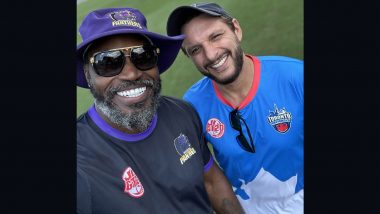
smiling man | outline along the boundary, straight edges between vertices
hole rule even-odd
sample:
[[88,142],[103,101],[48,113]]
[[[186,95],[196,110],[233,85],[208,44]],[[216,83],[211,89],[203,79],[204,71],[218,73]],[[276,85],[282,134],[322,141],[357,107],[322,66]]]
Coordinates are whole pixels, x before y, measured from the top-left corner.
[[[132,34],[129,36],[121,35],[117,35],[96,41],[85,54],[87,58],[85,62],[90,62],[93,66],[85,66],[84,70],[89,87],[95,99],[95,107],[98,111],[101,117],[115,128],[127,133],[132,134],[143,132],[148,128],[158,106],[159,93],[161,87],[159,73],[154,69],[159,53],[159,49],[153,46],[147,37]],[[138,65],[144,63],[140,69],[132,62],[133,57],[142,54]],[[107,63],[114,63],[118,68],[109,68]],[[109,70],[114,73],[117,78],[110,76]],[[129,72],[120,72],[126,68]],[[131,55],[131,57],[126,57],[122,55]],[[89,59],[88,60],[88,56],[93,56]],[[119,47],[128,47],[126,48],[117,48]]]
[[79,27],[83,42],[77,46],[77,85],[84,88],[89,88],[95,99],[94,105],[85,113],[78,118],[77,125],[77,213],[81,214],[100,213],[108,214],[131,213],[213,213],[244,213],[229,183],[220,170],[214,163],[202,135],[200,121],[194,109],[188,104],[181,100],[160,95],[160,74],[167,70],[175,60],[184,36],[168,37],[148,31],[145,17],[135,8],[109,8],[90,12]]
[[303,83],[303,61],[285,56],[256,56],[244,53],[241,46],[243,35],[243,30],[238,21],[217,4],[213,3],[199,3],[177,7],[171,12],[167,24],[167,32],[170,37],[182,34],[186,36],[182,45],[182,50],[205,77],[200,80],[188,89],[184,96],[196,109],[200,117],[206,139],[213,146],[216,158],[230,182],[246,213],[297,214],[303,213],[304,184],[303,151],[304,142],[303,119],[304,96]]

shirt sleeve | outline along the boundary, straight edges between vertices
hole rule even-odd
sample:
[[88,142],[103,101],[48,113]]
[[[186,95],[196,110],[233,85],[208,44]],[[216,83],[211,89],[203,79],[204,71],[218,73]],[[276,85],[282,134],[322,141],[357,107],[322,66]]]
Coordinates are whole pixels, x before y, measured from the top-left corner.
[[206,172],[210,169],[213,164],[214,163],[213,158],[207,145],[207,143],[206,139],[204,135],[203,128],[199,116],[194,108],[191,104],[190,105],[192,108],[194,115],[195,119],[196,117],[197,126],[199,137],[200,148],[202,153],[202,157],[204,162],[204,172]]
[[188,102],[189,101],[184,100],[184,104],[185,102],[186,104],[187,111],[195,127],[197,134],[199,143],[199,147],[201,154],[203,162],[204,170],[206,172],[209,170],[214,163],[213,158],[207,144],[206,138],[205,138],[202,125],[201,120],[192,103]]

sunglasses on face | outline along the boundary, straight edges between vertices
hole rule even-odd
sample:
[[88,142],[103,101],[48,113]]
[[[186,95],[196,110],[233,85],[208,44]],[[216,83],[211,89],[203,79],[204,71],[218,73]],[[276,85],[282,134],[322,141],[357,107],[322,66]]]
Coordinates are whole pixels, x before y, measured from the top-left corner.
[[157,65],[159,49],[153,45],[147,44],[145,45],[126,47],[108,50],[95,53],[93,55],[90,59],[90,62],[93,67],[95,72],[100,76],[106,77],[110,77],[115,76],[121,73],[126,62],[126,57],[129,56],[131,61],[136,68],[142,71],[145,71],[153,68]]
[[[250,131],[244,119],[242,118],[237,109],[236,109],[229,113],[229,115],[230,123],[233,129],[239,131],[239,135],[236,138],[237,141],[241,148],[248,152],[255,153],[255,149]],[[240,121],[244,121],[243,122],[246,127],[248,135],[250,140],[250,145],[248,142],[245,136],[244,136],[242,128],[241,123]]]

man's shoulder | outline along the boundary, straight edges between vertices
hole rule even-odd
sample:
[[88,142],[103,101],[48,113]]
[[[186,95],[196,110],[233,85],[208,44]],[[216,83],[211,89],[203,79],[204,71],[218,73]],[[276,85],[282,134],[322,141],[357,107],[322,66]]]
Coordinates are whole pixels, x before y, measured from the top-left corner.
[[77,143],[78,145],[82,144],[86,144],[89,142],[94,141],[97,137],[98,139],[98,134],[94,134],[98,131],[92,127],[94,126],[91,125],[92,121],[89,116],[87,112],[78,117],[77,120],[76,128],[77,134]]
[[86,112],[82,114],[77,118],[77,124],[76,122],[77,127],[77,131],[85,127],[88,127],[89,122],[88,117],[88,113]]
[[293,81],[295,78],[297,81],[301,81],[303,77],[304,68],[304,64],[303,61],[298,59],[284,56],[259,56],[258,58],[261,64],[261,72],[262,76],[264,76],[268,75],[273,77],[274,76],[278,78],[289,79],[287,80]]
[[199,80],[195,83],[188,89],[187,90],[184,95],[183,98],[188,101],[191,101],[197,98],[201,98],[201,96],[204,96],[210,93],[213,93],[213,87],[211,79],[207,77],[203,77],[203,78]]
[[165,95],[161,95],[163,96],[160,96],[160,105],[185,105],[186,103],[187,102],[183,100],[175,97]]
[[86,112],[82,114],[77,118],[77,125],[79,123],[83,123],[85,121],[85,117],[87,116],[85,116],[87,112]]
[[197,114],[194,108],[190,103],[185,100],[173,97],[167,96],[161,96],[160,99],[160,103],[158,111],[158,114],[162,116],[165,115],[169,117],[173,116],[179,119],[180,118],[182,118],[178,116],[190,116],[192,117]]
[[283,62],[298,63],[303,64],[303,60],[298,59],[296,58],[285,56],[258,56],[257,58],[262,62]]
[[189,103],[185,100],[170,96],[161,96],[160,98],[160,102],[159,106],[160,108],[171,109],[175,109],[192,108]]

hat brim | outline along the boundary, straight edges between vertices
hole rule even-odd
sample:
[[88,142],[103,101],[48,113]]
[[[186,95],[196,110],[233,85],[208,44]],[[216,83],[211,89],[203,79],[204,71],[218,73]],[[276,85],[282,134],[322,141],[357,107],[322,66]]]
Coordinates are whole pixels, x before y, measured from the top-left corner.
[[167,34],[170,36],[176,36],[181,34],[181,30],[182,26],[189,16],[195,12],[199,12],[208,14],[209,15],[217,17],[222,16],[220,13],[218,13],[200,8],[191,6],[181,6],[177,8],[169,15],[169,16],[166,29],[167,29]]
[[96,40],[107,36],[125,34],[141,34],[146,36],[150,38],[155,46],[156,46],[160,49],[160,53],[158,57],[158,61],[157,65],[160,74],[167,70],[171,66],[175,60],[181,47],[185,35],[180,35],[171,37],[162,35],[144,30],[134,29],[118,29],[120,30],[109,31],[102,34],[98,34],[95,36],[87,39],[77,46],[77,78],[76,76],[77,86],[84,88],[89,88],[85,76],[83,68],[84,63],[83,60],[83,53],[88,45]]

